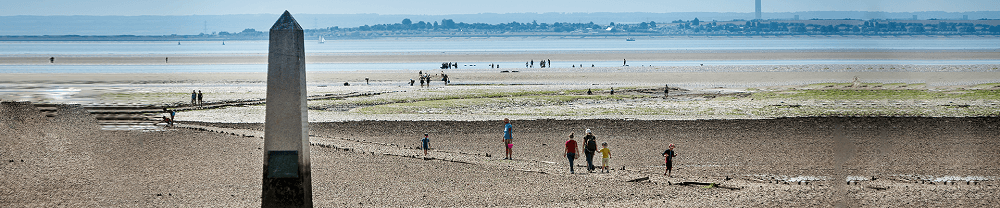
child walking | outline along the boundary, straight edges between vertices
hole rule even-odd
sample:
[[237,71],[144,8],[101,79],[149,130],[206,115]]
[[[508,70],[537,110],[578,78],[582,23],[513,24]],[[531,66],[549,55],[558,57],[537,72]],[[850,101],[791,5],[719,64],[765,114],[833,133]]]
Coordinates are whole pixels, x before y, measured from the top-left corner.
[[608,147],[608,144],[605,142],[603,142],[602,145],[603,148],[600,150],[598,151],[602,153],[602,172],[609,172],[608,165],[609,167],[610,151],[607,147]]
[[429,144],[429,140],[428,133],[425,133],[424,136],[425,136],[422,140],[421,138],[422,147],[424,154],[424,156],[427,156],[428,154]]
[[668,145],[669,149],[664,152],[663,152],[662,156],[665,157],[665,174],[663,175],[668,175],[668,177],[671,177],[672,163],[672,158],[677,156],[673,150],[676,146],[672,143]]

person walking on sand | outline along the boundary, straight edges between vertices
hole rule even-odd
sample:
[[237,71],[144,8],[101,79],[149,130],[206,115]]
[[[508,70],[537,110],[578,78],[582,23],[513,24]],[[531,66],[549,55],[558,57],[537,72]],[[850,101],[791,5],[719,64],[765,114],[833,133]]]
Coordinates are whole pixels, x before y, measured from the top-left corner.
[[191,105],[195,105],[196,104],[197,94],[194,89],[193,91],[192,89],[191,98]]
[[508,118],[504,118],[504,123],[503,140],[505,147],[505,159],[512,160],[512,145],[513,147],[512,140],[512,124],[510,124],[510,120]]
[[586,135],[584,139],[585,144],[584,153],[586,157],[587,165],[587,170],[592,173],[596,169],[593,163],[593,157],[595,153],[598,149],[597,148],[596,137],[592,133],[591,129],[586,129]]
[[203,102],[203,95],[201,91],[199,90],[197,94],[197,99],[198,105],[202,105],[203,104],[202,100]]
[[366,85],[370,85],[369,80],[369,78],[367,77],[365,77]]
[[665,87],[664,94],[665,98],[669,97],[669,85],[665,85]]
[[50,57],[49,61],[50,59],[50,63],[54,63],[55,58],[54,57]]
[[671,178],[672,166],[672,158],[677,156],[673,150],[676,146],[672,143],[668,145],[669,150],[668,148],[665,152],[663,152],[662,156],[665,157],[665,171],[664,175],[666,175]]
[[170,125],[173,126],[174,120],[175,122],[176,111],[175,111],[171,109],[167,112],[169,112],[171,121]]
[[428,133],[425,133],[423,139],[421,139],[422,148],[424,153],[424,156],[426,156],[428,155],[429,143],[429,138]]
[[569,141],[568,139],[565,143],[565,157],[567,157],[569,161],[569,163],[571,174],[574,174],[574,160],[578,158],[579,157],[578,152],[577,142],[573,139],[574,137],[573,133],[572,132],[569,136]]
[[602,145],[603,148],[600,150],[598,151],[602,153],[602,172],[609,172],[608,165],[609,167],[610,154],[610,150],[606,147],[608,147],[608,144],[605,142],[603,142]]

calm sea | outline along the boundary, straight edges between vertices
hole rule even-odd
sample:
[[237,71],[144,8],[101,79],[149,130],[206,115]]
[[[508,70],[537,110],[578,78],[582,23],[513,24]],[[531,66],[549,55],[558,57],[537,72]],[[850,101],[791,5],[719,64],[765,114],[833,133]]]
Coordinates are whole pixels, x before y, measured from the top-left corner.
[[[641,39],[637,41],[626,41],[618,39],[521,38],[491,38],[483,39],[461,38],[432,39],[328,40],[322,44],[314,40],[307,41],[305,47],[307,53],[388,53],[411,52],[533,52],[556,51],[609,51],[654,50],[680,51],[693,50],[996,50],[1000,49],[1000,39],[904,39],[882,38],[849,39],[765,38],[703,39]],[[87,55],[212,54],[267,54],[268,41],[224,41],[191,41],[32,41],[28,42],[0,42],[0,56],[63,55]],[[192,65],[176,66],[154,65],[101,66],[85,65],[0,65],[0,73],[113,73],[214,72],[266,72],[266,65]],[[792,60],[674,61],[628,62],[632,66],[688,66],[701,64],[712,65],[787,65],[810,64],[1000,64],[999,60]],[[439,67],[440,63],[361,63],[357,64],[309,64],[308,71],[398,70],[433,70]],[[580,64],[600,67],[621,66],[620,62],[561,63],[557,61],[557,67],[567,67]],[[461,63],[460,68],[489,68],[488,63]],[[495,63],[507,68],[522,67],[523,63]]]

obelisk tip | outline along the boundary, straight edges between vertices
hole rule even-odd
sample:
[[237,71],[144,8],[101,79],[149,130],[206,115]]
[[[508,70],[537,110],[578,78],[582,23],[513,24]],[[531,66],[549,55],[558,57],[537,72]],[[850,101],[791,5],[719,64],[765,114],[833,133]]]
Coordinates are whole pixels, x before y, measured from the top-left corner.
[[279,17],[279,18],[270,30],[303,30],[302,28],[286,9],[286,11]]

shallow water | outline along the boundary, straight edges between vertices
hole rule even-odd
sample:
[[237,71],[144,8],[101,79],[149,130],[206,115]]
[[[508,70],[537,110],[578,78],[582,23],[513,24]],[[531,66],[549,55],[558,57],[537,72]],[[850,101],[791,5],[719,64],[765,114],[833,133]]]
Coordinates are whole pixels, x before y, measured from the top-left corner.
[[[209,65],[0,65],[0,73],[213,73],[220,72],[224,73],[267,72],[267,64],[213,64]],[[698,66],[702,64],[706,66],[763,65],[777,65],[844,64],[899,65],[969,65],[1000,64],[1000,59],[996,60],[727,60],[705,61],[629,61],[628,66],[633,67],[656,66]],[[446,71],[439,68],[441,63],[425,63],[333,63],[307,64],[306,69],[311,72],[362,71],[376,70],[401,71],[409,70],[430,72],[437,71]],[[553,67],[575,69],[583,65],[582,69],[597,67],[619,67],[624,64],[619,61],[582,61],[578,62],[556,62]],[[523,72],[538,70],[537,65],[533,68],[524,68],[524,63],[502,62],[494,62],[502,67],[496,71],[509,70],[515,70]],[[477,62],[475,63],[460,63],[459,69],[490,69],[489,62]]]
[[[636,41],[625,41],[621,39],[580,39],[567,36],[567,38],[464,38],[349,40],[331,40],[321,44],[316,41],[305,41],[305,49],[309,53],[436,52],[527,52],[550,51],[617,51],[640,50],[833,50],[970,50],[993,50],[1000,49],[1000,39],[908,39],[870,38],[856,39],[808,38],[763,38],[703,39],[675,38],[647,39]],[[120,54],[221,54],[244,53],[268,53],[268,43],[265,39],[256,41],[224,41],[198,41],[18,41],[0,42],[0,55],[51,54],[78,54],[97,55]]]

